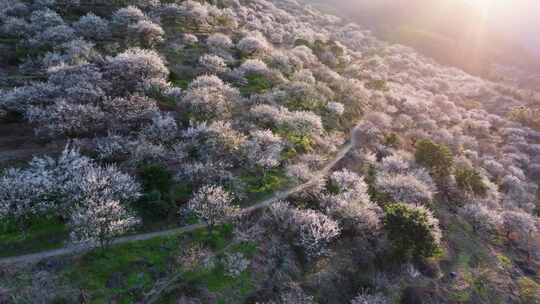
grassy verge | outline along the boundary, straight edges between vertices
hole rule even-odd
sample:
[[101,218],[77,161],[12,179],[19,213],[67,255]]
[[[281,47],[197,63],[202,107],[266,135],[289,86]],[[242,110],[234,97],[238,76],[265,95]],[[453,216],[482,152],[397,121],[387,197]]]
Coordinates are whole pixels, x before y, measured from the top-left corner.
[[[79,288],[89,295],[90,303],[136,303],[142,301],[157,281],[165,281],[176,274],[181,273],[181,279],[178,283],[178,288],[168,294],[163,294],[158,303],[175,303],[185,286],[195,290],[206,290],[214,294],[220,303],[233,303],[249,294],[253,287],[250,272],[246,270],[236,277],[228,276],[221,258],[226,252],[240,252],[249,258],[253,256],[257,249],[255,244],[244,242],[232,245],[232,225],[224,225],[216,228],[210,234],[206,228],[179,236],[163,237],[111,247],[104,252],[100,250],[95,250],[75,259],[62,272],[62,276],[69,285]],[[179,257],[190,248],[204,248],[210,252],[216,261],[212,266],[197,263],[195,267],[187,267]]]
[[66,225],[57,219],[33,219],[25,232],[21,233],[20,229],[13,225],[7,224],[2,228],[0,228],[0,242],[2,250],[0,250],[0,257],[5,257],[42,251],[62,247],[67,240],[69,235]]
[[250,173],[243,174],[240,178],[246,185],[246,191],[248,195],[243,205],[245,206],[254,204],[252,203],[258,201],[268,198],[277,191],[282,190],[292,183],[283,170],[279,169],[273,169],[268,171],[264,174],[248,174]]
[[449,247],[453,253],[451,256],[444,256],[450,263],[447,272],[453,271],[458,275],[450,286],[448,298],[456,303],[504,303],[496,286],[496,282],[498,265],[509,263],[508,259],[502,256],[496,256],[491,253],[488,248],[484,245],[485,241],[481,239],[473,231],[470,225],[458,217],[453,217],[446,232],[446,237]]
[[166,237],[164,238],[156,238],[151,240],[131,243],[112,247],[104,252],[99,250],[90,252],[77,259],[65,270],[63,275],[71,284],[80,288],[89,294],[91,303],[107,303],[113,299],[117,303],[133,303],[142,299],[145,291],[149,290],[157,280],[168,272],[168,261],[179,247],[181,242],[178,237]]

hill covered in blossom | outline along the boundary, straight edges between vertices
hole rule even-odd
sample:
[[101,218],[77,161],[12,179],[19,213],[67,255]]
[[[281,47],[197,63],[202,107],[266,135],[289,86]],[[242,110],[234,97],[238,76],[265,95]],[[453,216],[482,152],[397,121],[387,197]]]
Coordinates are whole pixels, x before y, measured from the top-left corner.
[[318,1],[309,1],[326,11],[333,12],[345,16],[365,27],[373,30],[377,37],[394,43],[398,43],[413,47],[416,51],[433,58],[440,63],[457,67],[474,75],[498,81],[505,81],[524,88],[540,90],[540,57],[537,51],[539,47],[535,13],[539,8],[537,2],[525,0],[512,1],[442,0],[437,1],[421,0],[396,0],[364,1],[360,0]]
[[[43,252],[57,248],[78,248],[61,255],[50,254],[39,262],[12,263],[0,257],[0,303],[534,303],[540,300],[540,209],[538,185],[540,178],[540,94],[472,76],[454,67],[443,66],[405,46],[384,42],[362,27],[294,0],[222,0],[213,2],[140,0],[121,2],[38,0],[0,0],[0,245],[3,258]],[[117,241],[131,234],[134,241]]]

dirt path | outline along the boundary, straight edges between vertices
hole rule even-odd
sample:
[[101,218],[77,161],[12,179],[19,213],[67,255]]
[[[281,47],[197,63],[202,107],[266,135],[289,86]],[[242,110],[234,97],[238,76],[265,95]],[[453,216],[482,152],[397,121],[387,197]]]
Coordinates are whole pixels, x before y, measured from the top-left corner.
[[[349,143],[343,147],[333,159],[323,168],[316,173],[312,179],[289,190],[275,193],[272,197],[262,201],[252,206],[243,209],[242,213],[246,214],[263,209],[278,201],[286,199],[288,196],[301,191],[313,185],[322,177],[328,174],[333,167],[346,156],[353,146]],[[44,259],[64,255],[79,254],[91,250],[93,247],[85,246],[72,246],[46,251],[39,252],[31,254],[2,258],[0,258],[0,264],[29,263],[35,262]],[[115,245],[138,241],[142,241],[151,239],[158,237],[170,236],[193,231],[207,226],[204,224],[196,224],[168,230],[121,237],[114,240],[111,244]]]

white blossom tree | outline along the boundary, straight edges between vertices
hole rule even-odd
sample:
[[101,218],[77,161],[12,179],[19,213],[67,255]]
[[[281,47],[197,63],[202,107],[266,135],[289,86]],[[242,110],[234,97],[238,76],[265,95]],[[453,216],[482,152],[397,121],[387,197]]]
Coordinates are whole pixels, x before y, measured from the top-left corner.
[[108,129],[114,131],[125,131],[138,130],[144,125],[151,123],[153,118],[159,115],[156,101],[149,98],[137,95],[132,95],[126,98],[121,97],[105,100],[100,104],[102,109],[106,114],[106,124]]
[[185,93],[181,103],[179,107],[187,111],[190,115],[190,119],[198,121],[207,121],[211,119],[222,118],[230,118],[233,109],[240,100],[240,94],[238,90],[223,82],[219,77],[203,75],[195,79],[190,85]]
[[337,116],[340,116],[344,114],[345,110],[345,109],[344,105],[338,102],[329,102],[326,107],[327,110],[331,113]]
[[249,76],[252,75],[264,75],[268,74],[269,70],[266,64],[262,61],[258,59],[249,59],[244,62],[235,70],[234,71],[238,76],[243,77]]
[[225,54],[226,58],[229,51],[233,46],[234,45],[230,37],[224,34],[220,33],[214,33],[207,38],[206,43],[211,53],[216,55],[220,55],[221,56]]
[[247,258],[246,259],[242,253],[236,252],[238,253],[230,253],[226,254],[225,259],[225,266],[227,275],[231,277],[237,277],[248,268],[250,262]]
[[221,74],[226,73],[229,69],[225,61],[222,57],[215,55],[211,55],[207,54],[202,56],[199,59],[199,63],[204,70],[205,73],[212,74]]
[[333,216],[341,225],[344,230],[355,231],[361,233],[374,235],[381,229],[381,223],[382,209],[370,200],[368,193],[368,187],[364,180],[356,174],[346,169],[333,172],[327,183],[327,193],[323,193],[321,199],[323,205],[329,214]]
[[473,203],[465,206],[460,210],[460,214],[466,218],[472,226],[474,231],[482,235],[488,234],[495,234],[501,222],[500,215],[496,211],[489,208],[481,204],[477,204]]
[[104,127],[105,112],[98,107],[91,105],[85,105],[68,103],[64,100],[59,100],[52,105],[47,107],[31,107],[26,113],[26,119],[37,126],[36,133],[46,135],[52,137],[65,134],[71,136],[92,132]]
[[394,175],[388,174],[379,174],[376,179],[376,186],[379,191],[389,196],[394,202],[406,202],[417,206],[430,203],[432,200],[434,195],[434,191],[432,186],[420,180],[413,175],[405,174],[398,174]]
[[111,35],[108,21],[92,13],[88,13],[80,18],[73,26],[78,34],[87,39],[101,41],[109,39]]
[[101,199],[88,199],[83,201],[72,211],[68,224],[70,228],[70,240],[74,243],[82,243],[88,245],[93,245],[97,244],[103,249],[109,246],[115,237],[117,237],[127,232],[140,222],[135,216],[134,216],[123,206],[118,201]]
[[270,47],[267,41],[261,33],[255,32],[250,34],[243,38],[238,42],[237,47],[242,53],[246,55],[253,56],[263,55],[267,53],[270,49]]
[[33,31],[43,31],[44,29],[51,28],[57,26],[65,25],[63,18],[56,12],[48,8],[43,8],[45,9],[36,10],[31,13],[30,17],[30,21]]
[[85,207],[84,202],[100,204],[102,202],[115,202],[130,203],[139,197],[140,187],[131,176],[120,172],[115,166],[100,167],[89,158],[81,155],[78,150],[66,147],[58,159],[54,159],[50,157],[34,158],[26,169],[10,169],[0,179],[0,217],[11,217],[22,220],[33,215],[53,215],[68,218],[73,210]]
[[2,25],[0,27],[0,32],[4,35],[10,37],[23,38],[27,38],[31,32],[30,25],[25,19],[21,18],[14,17],[4,18]]
[[526,246],[529,242],[532,236],[540,230],[538,226],[538,219],[531,215],[527,213],[520,211],[504,211],[501,215],[501,227],[507,239],[516,241],[519,244]]
[[147,47],[151,48],[164,41],[163,37],[165,33],[161,26],[157,24],[147,20],[141,20],[136,23],[129,25],[128,30],[128,35],[130,38],[130,40],[136,42],[143,47]]
[[118,35],[125,34],[128,30],[129,26],[135,24],[139,22],[147,19],[147,16],[138,8],[134,6],[127,6],[129,7],[122,8],[114,12],[111,19],[111,25]]
[[298,284],[290,283],[287,290],[280,295],[280,303],[285,304],[312,304],[316,303],[313,296],[308,295]]
[[372,294],[370,294],[364,291],[359,294],[353,299],[351,300],[351,304],[389,304],[390,300],[382,294],[378,293]]
[[10,168],[4,172],[0,178],[0,220],[14,219],[20,226],[24,226],[27,220],[36,215],[45,215],[55,209],[52,205],[53,198],[51,195],[55,186],[53,181],[47,175],[40,172]]
[[144,82],[151,79],[159,79],[166,80],[169,75],[169,71],[165,65],[164,61],[157,52],[150,50],[145,50],[137,48],[131,48],[108,60],[105,73],[105,78],[111,82],[111,87],[110,94],[113,96],[121,96],[130,93],[141,91],[144,87]]
[[247,140],[244,147],[247,159],[252,166],[258,166],[264,169],[264,170],[273,168],[279,165],[281,160],[281,154],[284,148],[283,140],[277,135],[273,134],[271,130],[257,130],[251,132],[249,141]]
[[200,218],[205,221],[211,233],[214,226],[224,220],[229,219],[238,215],[240,211],[238,207],[233,204],[233,196],[222,188],[221,186],[208,185],[199,189],[188,203],[188,209]]
[[304,210],[293,207],[288,202],[280,201],[271,205],[268,211],[265,215],[264,219],[268,225],[279,232],[284,235],[290,235],[294,244],[303,250],[307,258],[316,258],[327,254],[327,247],[329,243],[340,235],[341,231],[339,224],[330,217],[318,211],[307,209]]
[[302,248],[308,258],[315,258],[326,254],[327,250],[327,245],[334,239],[339,236],[341,231],[338,223],[326,215],[314,210],[296,210],[292,213],[295,232],[295,244]]
[[172,142],[179,137],[179,133],[178,126],[174,118],[170,113],[167,114],[157,113],[152,119],[152,124],[143,129],[142,133],[144,137],[152,141],[157,142],[163,142],[168,143]]
[[217,121],[210,124],[204,123],[197,124],[188,128],[183,133],[188,150],[192,152],[193,158],[200,161],[214,163],[220,163],[229,166],[238,163],[242,155],[242,147],[246,141],[246,137],[238,131],[232,128],[230,123],[222,121]]
[[309,111],[290,111],[284,107],[278,107],[262,104],[251,107],[250,114],[251,118],[255,120],[261,127],[270,128],[277,128],[278,130],[293,134],[300,136],[307,136],[320,135],[324,129],[321,117],[314,113]]
[[53,48],[53,47],[70,41],[76,38],[75,31],[73,28],[67,25],[57,25],[59,26],[50,27],[45,29],[38,32],[32,37],[28,41],[29,46],[35,48]]

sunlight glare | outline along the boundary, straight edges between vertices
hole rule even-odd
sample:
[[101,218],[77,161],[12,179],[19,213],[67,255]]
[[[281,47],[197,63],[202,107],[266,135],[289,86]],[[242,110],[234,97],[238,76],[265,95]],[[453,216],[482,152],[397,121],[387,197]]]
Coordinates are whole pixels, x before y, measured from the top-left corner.
[[494,5],[495,0],[471,0],[472,4],[474,5],[480,10],[482,18],[484,19],[488,19],[489,17],[490,12]]

